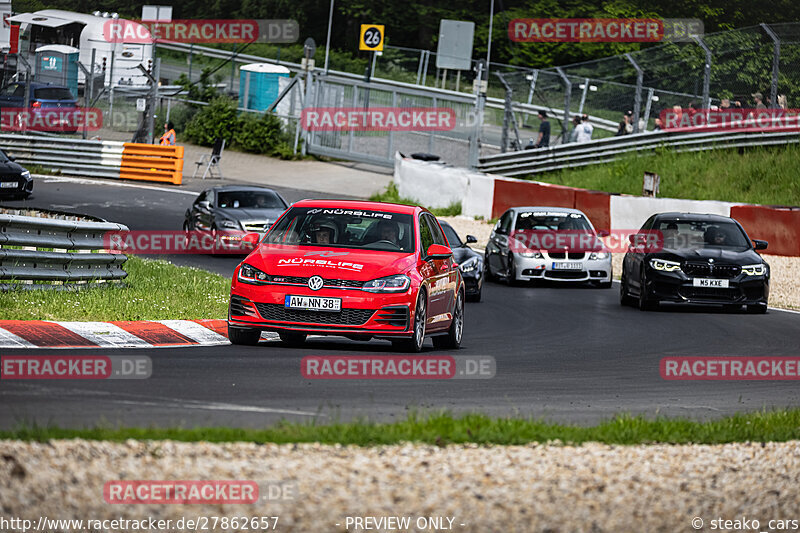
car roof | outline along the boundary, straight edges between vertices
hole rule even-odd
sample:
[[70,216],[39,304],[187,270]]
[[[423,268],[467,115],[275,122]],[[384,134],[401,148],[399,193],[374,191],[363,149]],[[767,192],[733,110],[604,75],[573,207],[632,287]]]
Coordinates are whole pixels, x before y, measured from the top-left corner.
[[585,216],[585,213],[577,209],[571,208],[562,207],[554,206],[517,206],[509,208],[516,211],[554,211],[559,212],[580,214]]
[[656,214],[656,219],[658,220],[666,218],[673,219],[680,219],[709,222],[729,222],[734,220],[730,217],[716,214],[704,213],[670,212],[660,213]]
[[222,186],[215,186],[210,189],[216,192],[248,191],[257,192],[271,192],[277,194],[276,190],[266,187],[257,186],[235,185],[226,185]]
[[292,207],[317,207],[347,209],[376,210],[381,210],[401,214],[414,214],[425,209],[419,206],[413,206],[384,202],[357,200],[306,199],[295,203]]

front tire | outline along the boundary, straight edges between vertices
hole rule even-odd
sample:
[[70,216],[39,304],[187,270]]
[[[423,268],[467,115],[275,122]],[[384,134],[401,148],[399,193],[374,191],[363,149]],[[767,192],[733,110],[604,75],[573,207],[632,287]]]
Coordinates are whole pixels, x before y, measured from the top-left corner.
[[435,348],[442,349],[459,349],[463,333],[464,317],[464,298],[460,291],[455,303],[451,325],[448,331],[447,335],[433,337],[433,343]]
[[426,294],[424,290],[420,290],[417,301],[413,326],[413,335],[411,339],[404,339],[392,342],[394,346],[403,351],[417,353],[421,351],[424,343],[427,315],[426,309],[427,307]]
[[485,254],[484,263],[485,266],[484,271],[484,280],[492,282],[497,280],[496,276],[492,273],[489,261],[489,257],[488,254]]
[[653,310],[657,307],[657,302],[647,297],[646,284],[646,278],[644,272],[642,272],[640,280],[640,287],[638,303],[638,308],[642,311],[648,311]]
[[507,276],[506,280],[509,286],[517,286],[521,283],[517,279],[516,266],[513,255],[509,253]]
[[261,330],[252,328],[245,328],[232,326],[228,325],[228,337],[231,343],[235,345],[241,345],[254,346],[258,344],[261,336]]

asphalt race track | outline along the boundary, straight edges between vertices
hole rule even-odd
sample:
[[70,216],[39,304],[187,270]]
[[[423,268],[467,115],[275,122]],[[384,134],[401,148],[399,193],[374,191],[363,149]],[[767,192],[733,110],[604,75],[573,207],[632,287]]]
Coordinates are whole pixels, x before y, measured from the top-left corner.
[[[796,356],[800,340],[800,314],[771,309],[765,316],[673,307],[647,313],[618,305],[618,284],[612,289],[548,287],[511,287],[493,282],[484,287],[484,302],[467,305],[464,341],[457,355],[490,355],[496,357],[497,377],[486,380],[378,380],[374,381],[306,380],[300,374],[300,360],[305,355],[393,354],[388,341],[355,342],[340,338],[310,339],[303,348],[287,348],[277,342],[262,342],[261,347],[213,347],[107,350],[107,355],[146,354],[153,359],[153,376],[148,380],[0,382],[0,427],[9,428],[23,422],[78,427],[100,424],[134,426],[204,426],[217,425],[258,427],[283,419],[328,421],[363,416],[383,421],[404,418],[411,411],[479,411],[487,414],[542,417],[563,422],[589,423],[623,412],[711,418],[740,411],[800,405],[800,392],[793,381],[664,381],[659,374],[659,360],[665,356]],[[184,210],[194,197],[145,189],[114,187],[99,185],[36,182],[36,197],[27,204],[89,213],[127,224],[132,229],[179,229]],[[228,274],[239,259],[183,256],[175,260]],[[280,190],[290,202],[298,200],[304,192]],[[24,350],[5,350],[4,355],[32,353]],[[36,354],[65,353],[37,349]],[[432,346],[427,340],[425,353],[434,353]],[[2,202],[6,205],[19,205],[23,202]]]

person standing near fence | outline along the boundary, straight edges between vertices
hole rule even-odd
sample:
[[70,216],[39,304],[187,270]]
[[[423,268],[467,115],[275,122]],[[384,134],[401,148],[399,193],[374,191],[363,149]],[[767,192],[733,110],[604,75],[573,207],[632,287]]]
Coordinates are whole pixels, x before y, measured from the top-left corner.
[[541,121],[539,129],[539,133],[535,147],[536,148],[548,147],[549,143],[551,130],[551,126],[548,120],[546,111],[543,110],[538,112],[538,115]]
[[176,143],[176,133],[172,122],[167,122],[164,126],[165,132],[160,139],[160,144],[167,146],[174,146]]
[[579,130],[581,126],[581,119],[578,115],[572,118],[573,127],[570,133],[568,142],[573,143],[578,142]]
[[579,143],[588,142],[592,140],[593,130],[593,125],[589,122],[589,118],[587,114],[583,114],[581,121],[581,125],[578,127],[577,142]]

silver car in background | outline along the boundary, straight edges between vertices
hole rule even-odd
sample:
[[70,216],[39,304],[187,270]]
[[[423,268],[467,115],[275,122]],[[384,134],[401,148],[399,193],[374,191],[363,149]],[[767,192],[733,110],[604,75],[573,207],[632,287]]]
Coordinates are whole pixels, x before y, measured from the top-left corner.
[[[612,283],[612,265],[611,254],[603,247],[596,231],[586,215],[581,210],[559,207],[530,206],[509,208],[500,218],[493,230],[485,252],[486,279],[504,278],[512,285],[522,281],[542,280],[577,283],[590,282],[602,288],[610,288]],[[592,246],[561,246],[561,242],[577,242],[578,238],[591,240]]]

